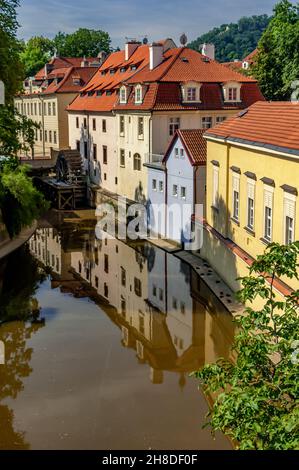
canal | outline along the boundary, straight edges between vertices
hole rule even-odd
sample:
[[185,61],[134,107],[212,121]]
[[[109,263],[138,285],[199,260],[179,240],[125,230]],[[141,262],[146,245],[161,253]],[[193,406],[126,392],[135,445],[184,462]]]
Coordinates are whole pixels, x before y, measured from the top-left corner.
[[0,262],[0,339],[5,344],[5,364],[0,366],[0,449],[230,449],[230,443],[220,433],[213,438],[208,429],[201,429],[209,406],[195,379],[188,377],[191,372],[220,357],[229,357],[234,328],[231,317],[194,271],[175,256],[144,242],[127,243],[107,236],[100,240],[95,237],[95,220],[83,213],[70,213],[59,219],[54,213],[39,223],[39,228],[27,244]]

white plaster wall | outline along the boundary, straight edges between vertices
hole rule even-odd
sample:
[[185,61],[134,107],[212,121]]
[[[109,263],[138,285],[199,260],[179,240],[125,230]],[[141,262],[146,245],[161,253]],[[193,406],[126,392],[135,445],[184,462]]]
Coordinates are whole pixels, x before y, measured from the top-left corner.
[[[165,232],[166,226],[165,222],[165,217],[166,209],[165,202],[166,182],[165,171],[153,168],[147,167],[145,169],[148,174],[148,201],[147,205],[148,215],[148,220],[149,228],[153,237],[158,236],[164,237],[166,233]],[[157,188],[155,191],[153,188],[153,182],[154,178],[156,180]],[[160,191],[159,186],[160,181],[163,183],[163,192]]]

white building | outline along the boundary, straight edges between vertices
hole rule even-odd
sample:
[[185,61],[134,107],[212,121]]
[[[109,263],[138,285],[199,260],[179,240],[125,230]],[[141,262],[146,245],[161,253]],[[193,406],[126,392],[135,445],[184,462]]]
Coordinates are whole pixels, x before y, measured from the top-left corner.
[[[148,169],[148,205],[149,223],[152,235],[157,235],[179,243],[179,244],[189,242],[191,238],[192,218],[195,213],[204,215],[205,210],[204,205],[205,198],[206,170],[206,142],[203,136],[204,130],[194,129],[190,130],[178,130],[172,140],[161,164],[144,164]],[[195,209],[197,204],[202,207],[201,211]]]

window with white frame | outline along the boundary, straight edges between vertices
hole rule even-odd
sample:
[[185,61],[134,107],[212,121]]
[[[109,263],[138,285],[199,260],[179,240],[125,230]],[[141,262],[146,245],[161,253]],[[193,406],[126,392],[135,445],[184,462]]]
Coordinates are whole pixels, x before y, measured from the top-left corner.
[[195,87],[188,87],[187,90],[187,101],[196,101],[196,91],[197,91]]
[[186,198],[186,187],[183,187],[182,185],[181,190],[181,198],[185,200]]
[[295,232],[295,223],[296,201],[296,196],[291,194],[285,193],[284,196],[284,243],[287,244],[294,242]]
[[212,205],[214,208],[218,208],[219,202],[219,169],[217,166],[213,166],[213,188],[212,201]]
[[217,116],[216,119],[216,124],[219,124],[226,120],[226,116]]
[[157,191],[157,181],[158,180],[154,179],[152,181],[152,187],[153,191]]
[[174,197],[177,197],[178,195],[178,185],[173,185],[173,189],[172,193]]
[[228,90],[228,100],[231,101],[237,101],[238,91],[239,90],[235,87],[230,87]]
[[179,150],[176,146],[175,151],[175,157],[178,158],[179,156]]
[[240,178],[239,174],[233,173],[232,178],[232,188],[233,192],[232,197],[232,210],[233,218],[238,221],[239,219],[239,203],[240,197],[239,199],[240,183]]
[[122,104],[126,104],[127,102],[127,90],[125,86],[124,86],[120,88],[120,103]]
[[250,230],[254,230],[254,226],[255,206],[255,183],[253,180],[247,182],[247,226]]
[[240,100],[240,92],[241,86],[239,83],[235,82],[229,82],[231,83],[227,83],[223,86],[224,100],[226,102],[239,102]]
[[212,117],[210,116],[206,116],[208,117],[202,117],[202,128],[204,129],[208,129],[212,127]]
[[140,85],[136,85],[135,90],[135,103],[139,104],[142,103],[143,98],[142,95],[142,86]]
[[172,136],[174,135],[176,131],[180,129],[180,118],[178,117],[174,117],[169,119],[169,135]]
[[183,102],[200,102],[200,92],[201,84],[196,82],[190,82],[184,84],[181,89],[182,91],[182,98]]
[[270,242],[272,239],[272,232],[273,210],[273,189],[274,188],[270,187],[264,189],[264,239]]

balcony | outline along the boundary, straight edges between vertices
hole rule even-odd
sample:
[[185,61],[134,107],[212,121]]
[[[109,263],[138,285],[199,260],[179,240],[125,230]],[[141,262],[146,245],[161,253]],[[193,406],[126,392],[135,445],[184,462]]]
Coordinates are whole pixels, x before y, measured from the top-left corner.
[[161,165],[164,157],[164,154],[160,154],[149,153],[145,154],[145,163],[150,164]]

